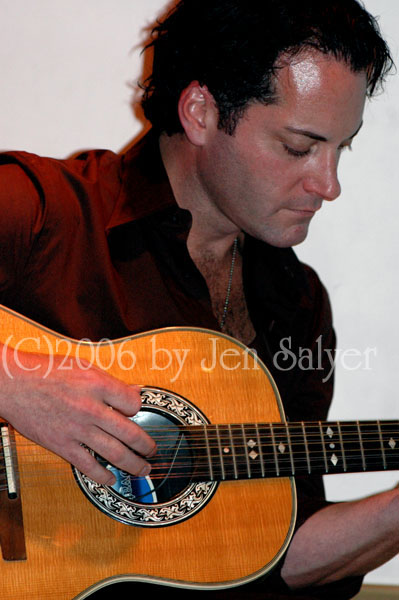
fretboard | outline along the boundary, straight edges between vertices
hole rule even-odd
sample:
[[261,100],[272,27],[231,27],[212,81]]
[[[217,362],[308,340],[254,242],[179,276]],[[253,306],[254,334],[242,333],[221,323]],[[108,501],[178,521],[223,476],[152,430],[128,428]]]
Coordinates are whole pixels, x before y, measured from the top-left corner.
[[194,454],[194,480],[229,480],[317,474],[328,474],[367,471],[379,471],[399,469],[399,421],[355,422],[304,422],[284,424],[246,424],[197,426],[184,428]]

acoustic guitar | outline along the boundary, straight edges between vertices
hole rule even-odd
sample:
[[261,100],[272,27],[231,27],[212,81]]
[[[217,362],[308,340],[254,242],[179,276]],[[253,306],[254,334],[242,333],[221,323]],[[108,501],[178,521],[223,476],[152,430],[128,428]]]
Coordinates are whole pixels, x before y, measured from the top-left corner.
[[[120,581],[139,581],[202,589],[227,588],[250,582],[271,570],[282,557],[292,536],[296,513],[294,475],[399,469],[399,421],[363,422],[285,422],[278,391],[264,364],[243,344],[223,334],[192,328],[169,328],[112,341],[79,341],[60,336],[5,308],[1,311],[0,340],[13,350],[23,369],[23,352],[40,353],[47,375],[55,368],[67,368],[72,358],[86,368],[89,361],[128,383],[142,384],[143,409],[133,418],[157,440],[158,449],[149,478],[136,478],[109,465],[118,482],[112,487],[97,484],[52,453],[24,438],[6,423],[1,423],[0,570],[2,597],[14,600],[84,600],[97,590]],[[10,378],[15,375],[3,352],[2,367]],[[54,354],[65,357],[54,365]]]

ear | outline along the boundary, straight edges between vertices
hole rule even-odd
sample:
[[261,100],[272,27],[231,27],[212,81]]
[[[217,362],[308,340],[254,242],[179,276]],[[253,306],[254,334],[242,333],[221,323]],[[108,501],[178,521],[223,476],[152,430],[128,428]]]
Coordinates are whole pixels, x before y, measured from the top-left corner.
[[197,81],[193,81],[181,93],[178,104],[178,112],[181,124],[189,141],[196,146],[202,146],[205,142],[209,130],[216,126],[218,121],[218,112],[214,98],[206,86],[201,86]]

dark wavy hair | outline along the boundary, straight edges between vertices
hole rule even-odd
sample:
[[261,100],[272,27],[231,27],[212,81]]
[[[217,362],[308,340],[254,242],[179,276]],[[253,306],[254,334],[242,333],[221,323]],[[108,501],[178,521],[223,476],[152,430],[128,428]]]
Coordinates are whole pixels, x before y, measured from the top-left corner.
[[354,72],[366,71],[368,80],[368,95],[372,96],[382,84],[393,63],[388,47],[381,35],[377,22],[357,0],[181,0],[152,31],[151,40],[145,49],[152,47],[154,52],[152,73],[142,86],[144,90],[142,104],[145,115],[158,133],[165,132],[169,135],[183,131],[176,110],[181,91],[193,81],[206,85],[214,98],[219,112],[219,127],[232,134],[247,105],[254,100],[268,105],[274,101],[274,75],[278,66],[278,59],[286,55],[290,58],[307,48],[312,48],[346,62]]

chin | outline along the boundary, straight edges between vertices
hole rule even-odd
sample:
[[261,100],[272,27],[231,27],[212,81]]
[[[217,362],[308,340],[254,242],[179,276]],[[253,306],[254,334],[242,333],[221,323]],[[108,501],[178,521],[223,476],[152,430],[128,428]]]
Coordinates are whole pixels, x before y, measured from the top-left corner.
[[301,244],[306,238],[308,233],[308,227],[295,228],[297,229],[294,231],[287,231],[279,233],[277,232],[272,233],[268,232],[263,234],[256,235],[254,236],[272,246],[280,248],[287,248]]
[[296,226],[294,230],[290,230],[286,232],[286,236],[282,235],[282,244],[277,247],[289,247],[296,246],[304,242],[307,237],[308,233],[309,224],[307,223],[306,225]]

